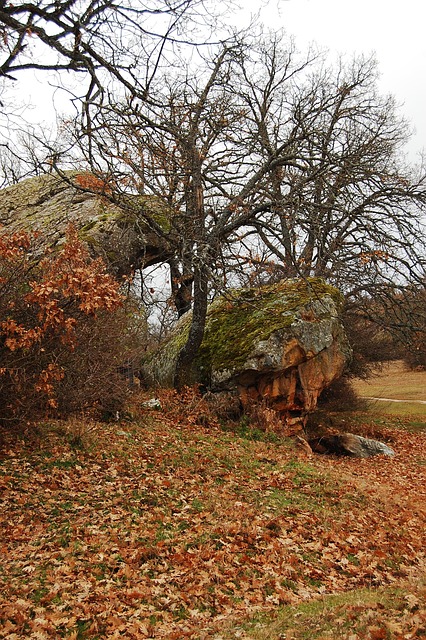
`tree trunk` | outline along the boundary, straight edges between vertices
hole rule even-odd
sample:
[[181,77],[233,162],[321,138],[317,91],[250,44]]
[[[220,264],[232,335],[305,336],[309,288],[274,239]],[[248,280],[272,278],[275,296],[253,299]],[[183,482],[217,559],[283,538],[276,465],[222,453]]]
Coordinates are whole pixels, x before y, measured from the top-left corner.
[[193,291],[193,275],[189,270],[184,267],[180,269],[177,263],[174,259],[169,262],[170,270],[172,295],[179,318],[186,313],[191,310]]
[[174,385],[176,389],[181,389],[186,385],[190,384],[192,365],[200,347],[203,339],[205,327],[208,302],[208,274],[206,265],[202,264],[196,267],[194,274],[194,290],[193,313],[189,334],[186,344],[182,347],[177,359],[174,380]]
[[193,272],[194,276],[193,285],[193,314],[188,339],[178,355],[175,372],[174,385],[178,390],[191,382],[191,372],[192,366],[202,342],[204,334],[208,302],[209,267],[208,266],[209,252],[207,248],[205,224],[204,197],[202,174],[202,159],[194,140],[190,146],[190,180],[188,198],[188,211],[192,226],[191,233],[194,239]]

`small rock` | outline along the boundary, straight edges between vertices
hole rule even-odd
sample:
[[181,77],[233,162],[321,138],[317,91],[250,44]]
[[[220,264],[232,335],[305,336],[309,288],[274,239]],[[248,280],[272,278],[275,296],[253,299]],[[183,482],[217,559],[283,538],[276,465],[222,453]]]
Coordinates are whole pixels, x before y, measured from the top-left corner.
[[349,433],[345,433],[334,435],[327,435],[319,438],[311,439],[308,442],[312,450],[317,453],[328,454],[361,458],[366,458],[378,455],[386,455],[391,456],[396,455],[394,451],[384,443],[374,440],[365,438],[361,436]]
[[142,403],[142,406],[151,409],[157,410],[161,410],[162,406],[160,400],[156,398],[153,398],[149,400]]

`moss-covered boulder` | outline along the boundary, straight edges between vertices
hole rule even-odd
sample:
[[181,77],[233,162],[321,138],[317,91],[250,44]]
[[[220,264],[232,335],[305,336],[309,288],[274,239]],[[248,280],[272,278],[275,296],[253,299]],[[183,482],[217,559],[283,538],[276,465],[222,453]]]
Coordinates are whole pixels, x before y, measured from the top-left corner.
[[61,176],[54,174],[48,174],[27,179],[0,191],[0,224],[13,231],[20,230],[39,233],[42,245],[54,246],[63,243],[68,224],[74,224],[93,255],[102,257],[111,271],[117,275],[130,274],[134,269],[163,261],[169,250],[166,239],[152,229],[154,225],[164,230],[166,236],[171,214],[158,199],[145,196],[133,196],[114,202],[108,184],[89,173],[75,170],[67,172]]
[[[306,415],[315,409],[319,395],[334,380],[341,375],[352,353],[339,318],[339,309],[343,299],[339,292],[319,279],[294,279],[257,289],[247,289],[234,291],[214,302],[209,308],[204,339],[193,369],[192,379],[188,383],[199,382],[213,389],[237,390],[244,404],[265,400],[291,422],[292,417],[299,423],[303,422]],[[188,314],[182,318],[172,336],[143,364],[142,373],[146,383],[153,385],[168,386],[172,385],[177,355],[187,336],[191,318]]]

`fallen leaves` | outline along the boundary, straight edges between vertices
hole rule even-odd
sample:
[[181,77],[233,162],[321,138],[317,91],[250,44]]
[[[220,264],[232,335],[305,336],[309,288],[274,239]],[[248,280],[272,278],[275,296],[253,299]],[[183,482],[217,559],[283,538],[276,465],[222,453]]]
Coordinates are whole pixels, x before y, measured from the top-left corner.
[[[148,411],[139,423],[97,426],[97,443],[86,450],[75,449],[54,425],[47,426],[38,447],[27,447],[24,440],[8,443],[0,468],[2,542],[1,547],[1,638],[187,638],[213,637],[230,620],[241,620],[257,611],[274,611],[275,607],[369,586],[393,585],[418,575],[425,563],[425,466],[417,462],[426,458],[424,433],[393,432],[396,459],[343,460],[314,457],[307,462],[285,443],[252,442],[225,432]],[[422,608],[415,595],[407,594],[407,616],[422,618]],[[398,638],[397,618],[392,629],[383,625],[371,630],[370,637],[380,638],[384,628]]]

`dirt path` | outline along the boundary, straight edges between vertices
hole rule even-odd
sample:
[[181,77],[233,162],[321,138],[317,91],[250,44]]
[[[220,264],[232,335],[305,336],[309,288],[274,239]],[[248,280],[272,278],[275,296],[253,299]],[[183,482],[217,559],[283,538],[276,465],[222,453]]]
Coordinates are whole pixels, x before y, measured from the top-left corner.
[[361,398],[369,400],[373,400],[390,402],[403,403],[418,404],[422,404],[426,405],[426,401],[424,400],[416,400],[400,399],[388,398],[369,396],[361,396]]

